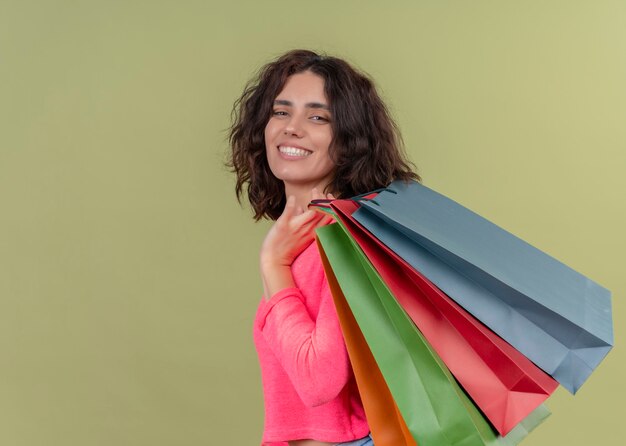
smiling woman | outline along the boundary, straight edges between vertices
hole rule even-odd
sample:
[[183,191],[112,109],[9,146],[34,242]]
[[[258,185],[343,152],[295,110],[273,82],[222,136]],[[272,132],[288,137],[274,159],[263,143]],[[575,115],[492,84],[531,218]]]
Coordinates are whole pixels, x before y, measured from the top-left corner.
[[276,220],[263,242],[260,254],[260,269],[264,292],[258,307],[253,330],[262,375],[265,409],[263,444],[268,446],[373,445],[372,440],[317,247],[314,241],[315,229],[332,221],[329,216],[306,209],[310,200],[318,198],[349,197],[385,186],[397,179],[419,179],[404,155],[398,130],[370,79],[339,58],[324,56],[305,50],[293,50],[263,67],[257,78],[251,80],[233,107],[233,122],[229,136],[231,151],[228,164],[237,175],[236,194],[240,201],[245,187],[257,221],[264,217]]
[[265,141],[268,164],[275,177],[284,182],[286,195],[307,197],[312,189],[325,186],[330,183],[334,169],[334,164],[329,155],[329,149],[332,139],[332,128],[330,124],[330,111],[324,91],[324,79],[309,71],[290,76],[274,103],[273,112],[265,128]]

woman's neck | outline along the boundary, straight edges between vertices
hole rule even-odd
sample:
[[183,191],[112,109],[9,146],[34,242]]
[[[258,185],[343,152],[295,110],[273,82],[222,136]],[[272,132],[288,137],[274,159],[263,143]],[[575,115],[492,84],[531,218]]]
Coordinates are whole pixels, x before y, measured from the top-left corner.
[[293,195],[296,197],[296,205],[304,210],[308,210],[306,209],[312,198],[312,193],[313,187],[317,189],[318,193],[322,194],[326,197],[326,193],[333,193],[329,190],[325,190],[329,183],[327,182],[320,182],[316,184],[285,184],[285,191],[286,197]]

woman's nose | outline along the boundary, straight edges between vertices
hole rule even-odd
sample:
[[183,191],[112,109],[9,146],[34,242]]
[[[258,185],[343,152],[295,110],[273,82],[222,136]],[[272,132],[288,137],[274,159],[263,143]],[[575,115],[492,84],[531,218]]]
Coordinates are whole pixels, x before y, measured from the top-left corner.
[[285,123],[284,134],[290,134],[298,136],[302,136],[304,131],[302,123],[300,117],[292,115],[290,119]]

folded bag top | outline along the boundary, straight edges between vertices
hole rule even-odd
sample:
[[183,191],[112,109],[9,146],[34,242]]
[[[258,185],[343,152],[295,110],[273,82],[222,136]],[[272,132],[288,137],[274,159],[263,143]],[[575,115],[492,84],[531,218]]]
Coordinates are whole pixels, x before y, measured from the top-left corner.
[[[354,217],[384,243],[401,256],[406,258],[405,248],[397,245],[409,239],[427,254],[421,257],[432,257],[463,278],[474,291],[460,294],[459,281],[455,279],[453,290],[436,277],[429,277],[428,272],[420,269],[422,263],[407,260],[460,304],[554,377],[571,392],[575,392],[606,355],[613,344],[613,337],[610,292],[605,288],[482,217],[448,198],[416,182],[396,181],[378,194],[374,200],[361,200],[361,208],[354,213]],[[528,330],[543,332],[536,339],[553,338],[562,348],[543,356],[534,352],[544,349],[542,345],[532,345],[527,338]],[[404,241],[381,232],[381,221],[404,235]],[[505,323],[494,324],[488,319],[501,316],[512,309],[517,314]],[[484,304],[495,300],[507,310],[490,311]],[[476,285],[484,290],[487,300],[483,296],[474,303],[468,296],[476,295]]]

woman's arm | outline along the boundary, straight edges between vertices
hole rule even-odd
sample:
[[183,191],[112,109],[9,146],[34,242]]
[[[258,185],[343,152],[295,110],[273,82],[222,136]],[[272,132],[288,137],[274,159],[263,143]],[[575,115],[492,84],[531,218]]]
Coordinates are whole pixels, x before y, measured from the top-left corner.
[[[311,264],[305,265],[306,277],[299,277],[298,284],[319,293],[319,312],[314,320],[305,305],[302,290],[296,287],[291,267],[296,257],[314,241],[315,228],[332,222],[332,218],[316,211],[304,211],[296,206],[295,197],[290,196],[282,214],[268,233],[261,248],[260,265],[266,303],[259,327],[268,344],[287,373],[304,403],[310,406],[321,405],[335,398],[347,382],[349,371],[347,352],[332,299],[319,254],[309,257]],[[311,198],[324,198],[314,188]]]
[[296,287],[284,288],[273,295],[266,304],[259,322],[259,327],[266,341],[285,370],[302,401],[309,406],[317,406],[328,402],[335,398],[347,383],[349,375],[349,361],[338,319],[328,284],[324,276],[321,261],[317,259],[318,265],[311,268],[311,275],[304,280],[305,287],[308,281],[317,289],[322,282],[319,310],[314,320],[305,306],[302,291]]

